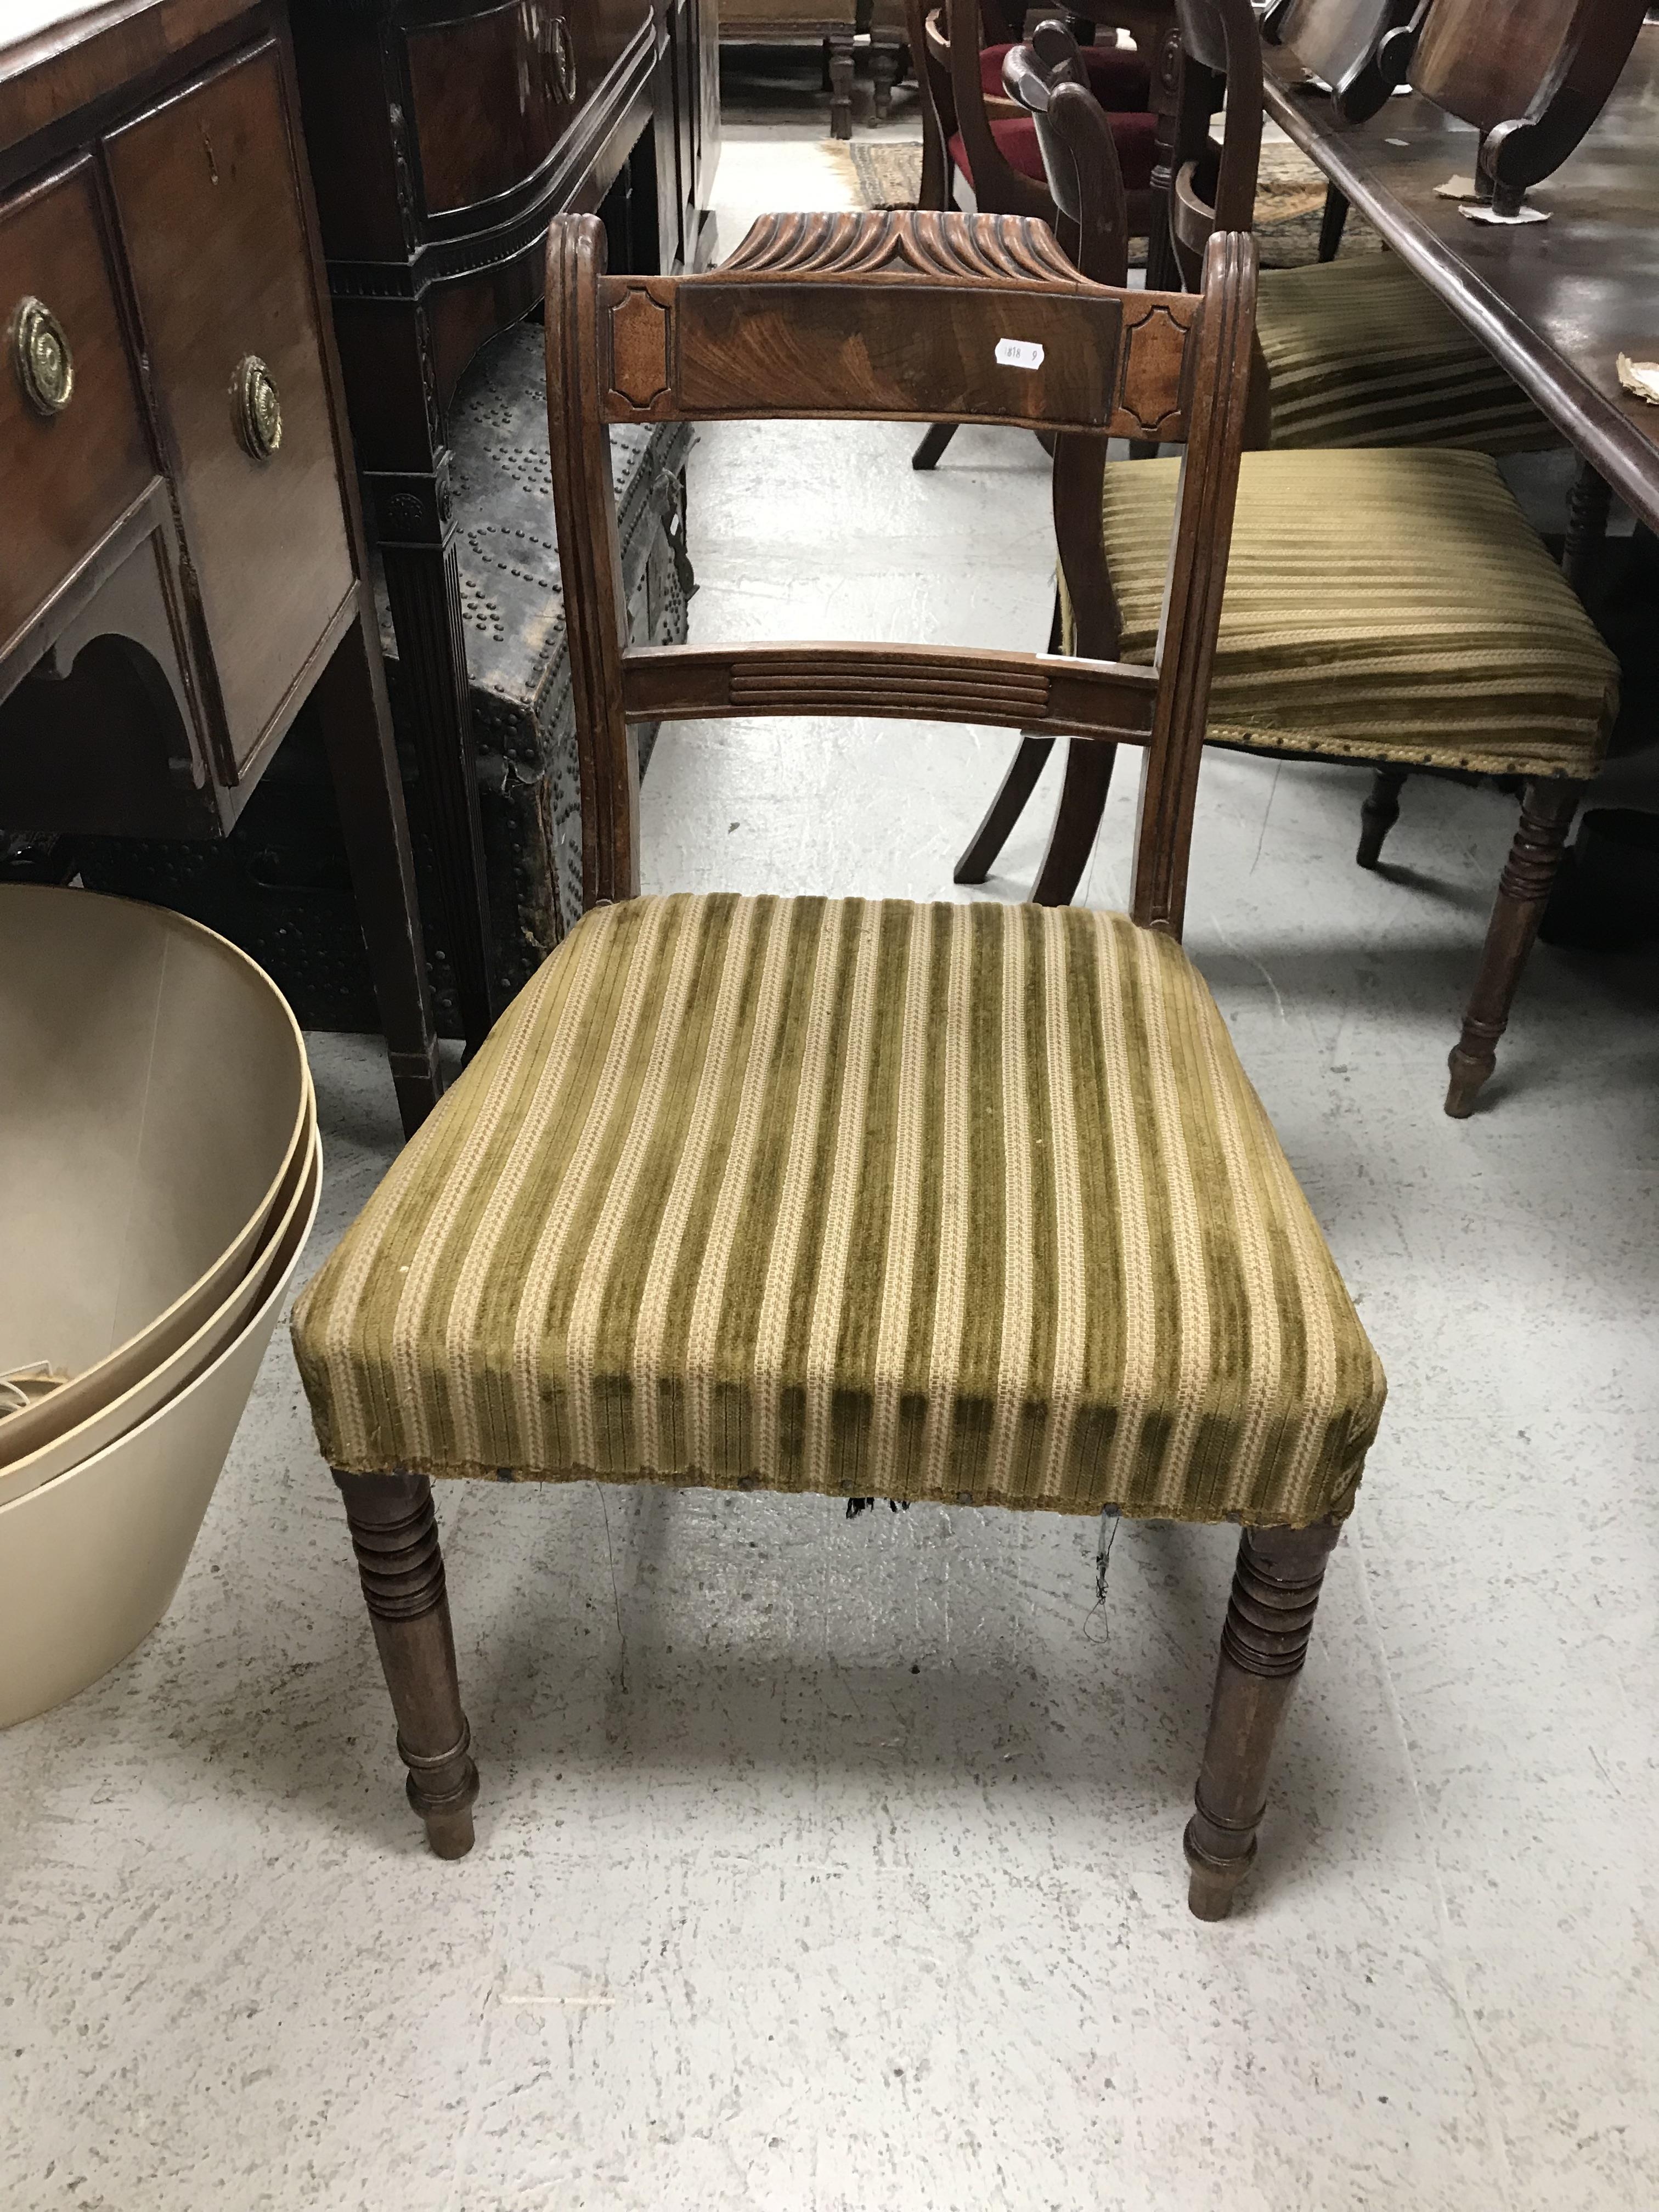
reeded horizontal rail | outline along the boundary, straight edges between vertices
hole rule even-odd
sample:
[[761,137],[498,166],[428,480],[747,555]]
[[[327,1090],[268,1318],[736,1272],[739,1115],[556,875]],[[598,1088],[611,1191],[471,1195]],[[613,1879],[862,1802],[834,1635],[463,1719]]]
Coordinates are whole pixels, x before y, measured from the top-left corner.
[[884,644],[793,643],[726,647],[665,647],[629,651],[623,661],[623,709],[628,720],[646,721],[755,715],[844,715],[989,725],[1139,744],[1150,738],[1157,684],[1152,670],[1061,656]]

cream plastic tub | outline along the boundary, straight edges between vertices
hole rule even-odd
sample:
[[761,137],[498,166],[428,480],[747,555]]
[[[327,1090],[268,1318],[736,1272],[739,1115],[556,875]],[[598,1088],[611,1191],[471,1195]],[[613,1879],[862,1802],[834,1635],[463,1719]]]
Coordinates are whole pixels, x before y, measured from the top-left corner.
[[0,1463],[0,1504],[4,1504],[54,1479],[94,1455],[140,1422],[207,1366],[242,1327],[264,1295],[270,1261],[309,1201],[312,1160],[316,1143],[314,1102],[308,1095],[304,1126],[304,1152],[295,1162],[285,1194],[279,1194],[276,1211],[246,1270],[222,1304],[183,1345],[143,1375],[139,1380],[76,1425],[9,1464]]
[[127,1656],[160,1620],[176,1591],[316,1214],[321,1176],[321,1149],[315,1140],[300,1205],[262,1272],[263,1294],[254,1313],[210,1364],[144,1421],[58,1478],[0,1508],[0,1727],[27,1720],[72,1697]]
[[188,1341],[244,1276],[304,1153],[311,1096],[302,1041],[287,1002],[256,963],[213,933],[165,910],[77,890],[0,885],[0,1373],[43,1359],[73,1379],[27,1409],[0,1419],[0,1468],[80,1424]]

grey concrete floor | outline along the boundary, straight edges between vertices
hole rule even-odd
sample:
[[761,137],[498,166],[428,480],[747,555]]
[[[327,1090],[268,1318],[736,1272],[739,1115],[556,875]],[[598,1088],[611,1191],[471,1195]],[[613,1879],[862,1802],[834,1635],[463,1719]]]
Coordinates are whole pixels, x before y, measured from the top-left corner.
[[[1380,1347],[1393,1394],[1356,1516],[1335,1557],[1250,1887],[1228,1925],[1188,1917],[1180,1852],[1233,1547],[1224,1530],[1124,1527],[1095,1611],[1092,1523],[926,1509],[848,1522],[830,1501],[465,1486],[441,1497],[462,1674],[483,1779],[477,1851],[447,1866],[422,1849],[332,1487],[315,1452],[286,1342],[274,1344],[173,1610],[134,1658],[71,1705],[0,1740],[0,2203],[20,2212],[389,2212],[582,2207],[1213,2212],[1633,2212],[1659,2201],[1659,2003],[1655,1915],[1659,985],[1652,967],[1536,954],[1484,1109],[1462,1126],[1440,1113],[1444,1062],[1515,812],[1496,793],[1412,784],[1382,872],[1353,868],[1359,775],[1216,755],[1203,774],[1188,934]],[[694,635],[915,636],[1029,644],[1046,631],[1051,556],[1042,457],[1023,435],[964,431],[933,477],[913,475],[903,428],[715,427],[693,457]],[[949,869],[1007,757],[1002,733],[798,721],[666,731],[644,791],[648,884],[953,896]],[[316,1038],[313,1059],[330,1172],[308,1273],[366,1197],[398,1142],[390,1088],[372,1040]],[[723,171],[728,248],[748,209],[817,189],[813,146],[736,137]],[[1133,799],[1125,770],[1086,891],[1121,900]],[[1015,897],[1032,877],[1051,800],[1047,785],[983,894]]]

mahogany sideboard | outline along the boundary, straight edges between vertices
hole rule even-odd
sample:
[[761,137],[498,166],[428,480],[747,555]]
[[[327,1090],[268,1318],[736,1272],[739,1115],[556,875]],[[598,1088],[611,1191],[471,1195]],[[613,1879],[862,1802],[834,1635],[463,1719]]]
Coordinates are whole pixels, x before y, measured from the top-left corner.
[[554,213],[605,210],[616,268],[671,271],[708,252],[705,217],[718,143],[717,0],[294,0],[294,31],[307,141],[315,182],[335,319],[370,530],[383,560],[419,803],[433,854],[439,911],[427,918],[450,968],[469,1048],[479,1043],[495,1014],[492,956],[446,421],[464,369],[485,343],[532,311],[542,295],[545,232]]
[[226,835],[302,705],[313,699],[321,719],[404,1128],[415,1128],[438,1094],[436,1043],[339,372],[329,320],[284,14],[279,0],[118,0],[55,13],[35,0],[33,31],[0,45],[0,480],[6,487],[0,553],[0,823],[10,833],[212,837]]

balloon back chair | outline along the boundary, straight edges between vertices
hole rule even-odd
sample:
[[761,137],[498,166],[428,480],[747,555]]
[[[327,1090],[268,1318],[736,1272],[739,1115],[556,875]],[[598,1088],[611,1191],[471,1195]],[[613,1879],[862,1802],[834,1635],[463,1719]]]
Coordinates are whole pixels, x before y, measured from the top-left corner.
[[[416,1807],[440,1856],[471,1848],[477,1778],[459,1687],[429,1477],[647,1483],[1239,1523],[1243,1533],[1187,1850],[1193,1911],[1220,1918],[1254,1856],[1273,1738],[1307,1646],[1321,1580],[1379,1419],[1378,1363],[1213,1002],[1179,945],[1191,827],[1247,397],[1255,284],[1251,241],[1218,234],[1197,294],[1150,294],[1090,283],[1029,219],[912,213],[765,216],[718,270],[683,278],[608,276],[598,221],[561,216],[550,230],[546,323],[551,460],[583,790],[585,915],[510,1007],[298,1304],[294,1340],[321,1441],[343,1496]],[[732,417],[1010,422],[1085,448],[1147,430],[1182,447],[1159,647],[1148,665],[921,645],[782,644],[629,648],[609,453],[610,424]],[[641,895],[635,723],[686,718],[839,715],[1039,727],[1143,749],[1146,775],[1131,914],[813,897]]]

